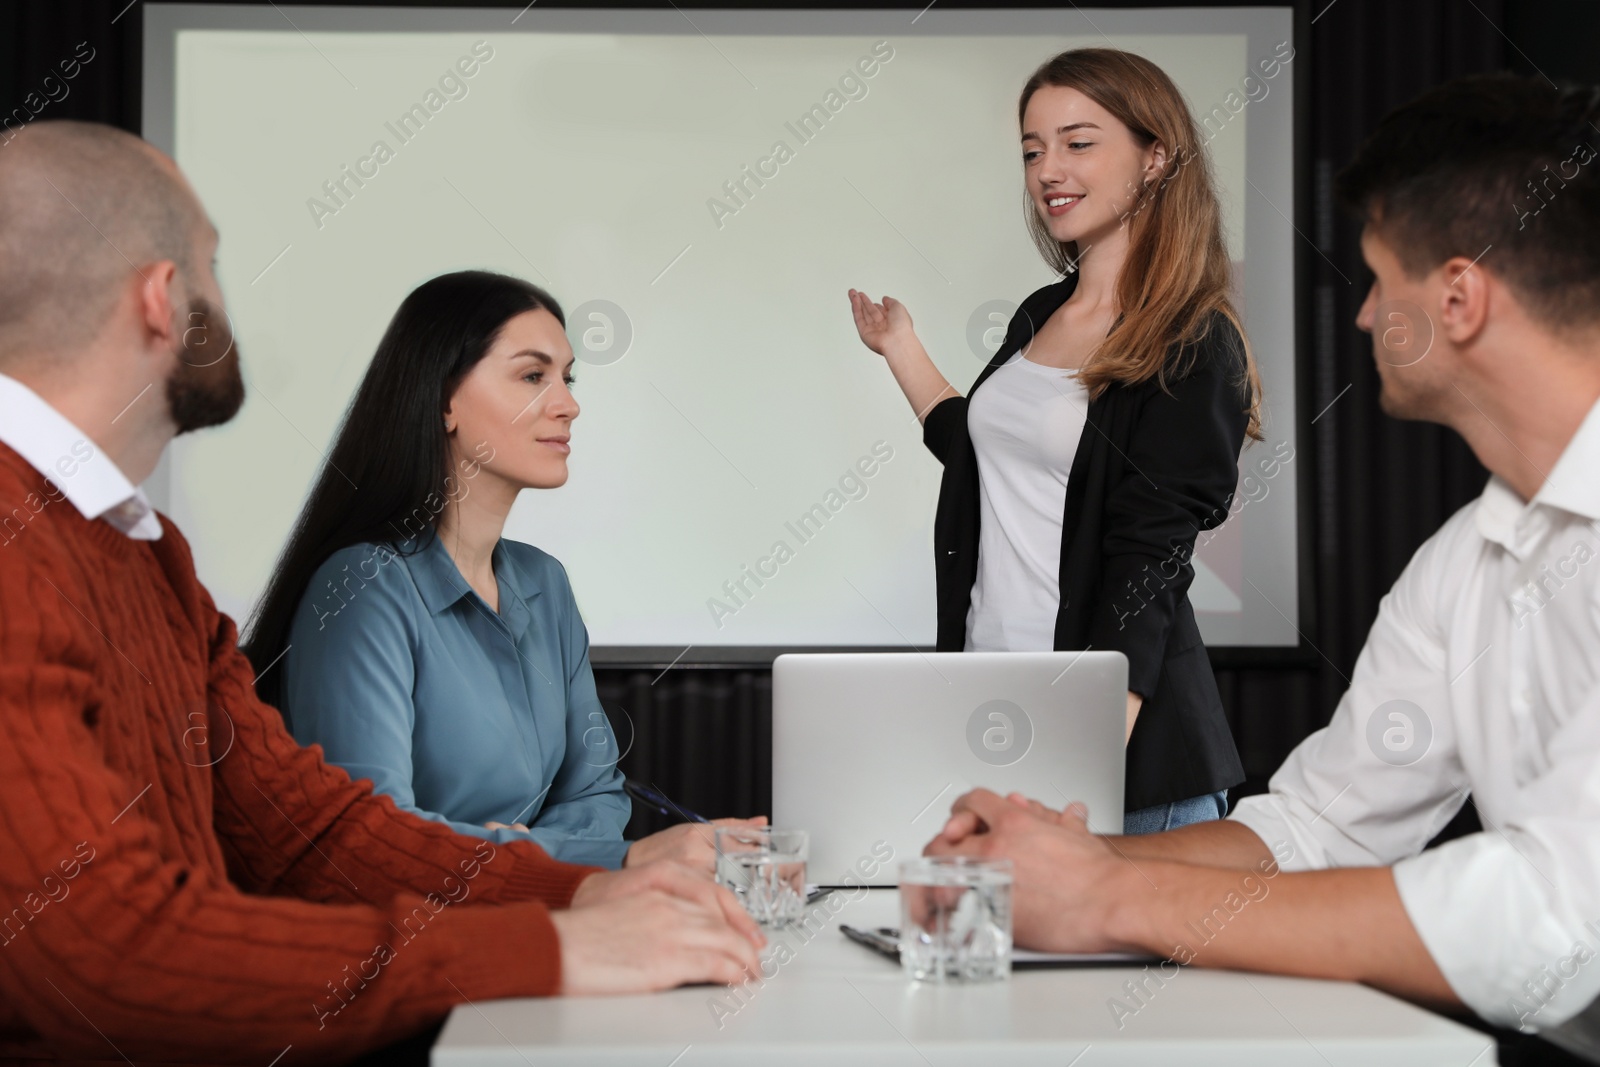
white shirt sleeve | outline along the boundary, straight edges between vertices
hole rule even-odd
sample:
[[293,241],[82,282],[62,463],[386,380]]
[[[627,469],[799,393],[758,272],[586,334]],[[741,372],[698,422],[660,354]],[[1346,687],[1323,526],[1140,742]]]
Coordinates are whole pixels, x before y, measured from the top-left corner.
[[[1586,680],[1590,619],[1600,619],[1600,602],[1590,575],[1538,617],[1528,657],[1557,701],[1554,732],[1539,740],[1530,726],[1517,733],[1510,651],[1513,624],[1502,593],[1504,562],[1485,572],[1486,542],[1473,532],[1470,508],[1457,515],[1420,549],[1383,602],[1348,689],[1327,726],[1299,745],[1271,780],[1269,794],[1242,799],[1232,817],[1258,833],[1287,871],[1390,864],[1405,912],[1447,981],[1462,1001],[1489,1023],[1545,1031],[1574,1018],[1600,995],[1600,686]],[[1497,782],[1492,800],[1480,796],[1482,831],[1422,852],[1464,802],[1471,786],[1467,765]],[[1561,552],[1572,538],[1586,538],[1588,526],[1575,526],[1549,542]],[[1503,614],[1502,631],[1477,625]],[[1538,745],[1533,755],[1515,749],[1518,743]]]
[[1457,995],[1484,1019],[1509,1028],[1546,1029],[1567,1021],[1600,996],[1600,798],[1600,693],[1598,689],[1551,740],[1552,765],[1517,793],[1514,811],[1475,833],[1395,864],[1394,875],[1403,903],[1419,935]]
[[1383,601],[1348,688],[1327,726],[1301,742],[1271,779],[1268,794],[1243,798],[1230,817],[1248,826],[1276,852],[1285,871],[1388,864],[1417,853],[1460,810],[1469,789],[1457,752],[1440,615],[1448,606],[1438,592],[1447,588],[1449,545],[1467,517],[1465,509],[1421,547]]

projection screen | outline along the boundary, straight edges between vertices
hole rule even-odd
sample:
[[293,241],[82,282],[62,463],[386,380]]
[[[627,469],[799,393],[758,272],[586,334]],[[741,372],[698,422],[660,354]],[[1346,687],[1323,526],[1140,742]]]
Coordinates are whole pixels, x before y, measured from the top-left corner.
[[192,541],[200,574],[225,612],[247,618],[388,320],[410,289],[444,271],[483,267],[543,285],[567,310],[581,405],[565,487],[521,494],[505,534],[546,549],[565,563],[599,659],[648,648],[707,663],[738,647],[931,647],[935,633],[932,523],[941,469],[885,365],[857,338],[846,293],[852,287],[902,300],[935,362],[958,389],[971,385],[1025,295],[1055,280],[1026,235],[1016,108],[1020,87],[1039,63],[1065,48],[1108,45],[1144,54],[1170,73],[1201,121],[1222,197],[1239,301],[1265,386],[1267,440],[1243,451],[1232,517],[1201,539],[1192,602],[1211,646],[1284,646],[1298,643],[1293,115],[1293,40],[1290,8],[1084,10],[453,10],[147,5],[144,133],[184,168],[220,231],[219,275],[240,346],[250,398],[233,424],[178,440],[149,489]]

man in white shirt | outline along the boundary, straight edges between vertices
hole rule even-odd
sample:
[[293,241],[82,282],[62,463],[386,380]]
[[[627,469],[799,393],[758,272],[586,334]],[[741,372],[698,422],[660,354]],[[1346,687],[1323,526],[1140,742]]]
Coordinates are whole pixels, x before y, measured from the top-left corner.
[[[1385,412],[1454,427],[1493,475],[1480,498],[1455,515],[1419,550],[1385,600],[1332,721],[1294,750],[1263,796],[1246,798],[1229,819],[1136,839],[1091,836],[1076,805],[1058,813],[1030,800],[978,791],[963,797],[928,852],[1010,857],[1016,865],[1015,931],[1020,945],[1053,950],[1147,949],[1185,963],[1357,981],[1454,1012],[1466,1007],[1497,1026],[1538,1032],[1575,1051],[1593,1051],[1600,989],[1600,163],[1600,88],[1558,91],[1543,81],[1500,76],[1465,79],[1434,90],[1388,116],[1339,180],[1340,197],[1365,220],[1361,251],[1376,277],[1356,323],[1372,334]],[[1471,794],[1485,830],[1423,852]]]

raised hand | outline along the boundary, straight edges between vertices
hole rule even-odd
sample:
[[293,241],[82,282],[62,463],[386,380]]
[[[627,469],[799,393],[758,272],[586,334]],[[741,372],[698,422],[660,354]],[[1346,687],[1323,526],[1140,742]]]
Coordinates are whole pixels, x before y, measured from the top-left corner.
[[865,346],[883,357],[919,421],[925,419],[929,411],[942,400],[959,394],[934,364],[913,329],[911,317],[905,306],[891,297],[885,296],[881,304],[873,302],[865,293],[850,288],[849,295],[858,332]]
[[849,293],[856,326],[861,339],[868,348],[878,354],[888,356],[891,346],[915,336],[910,314],[902,303],[886,295],[881,303],[875,303],[864,293],[850,288]]

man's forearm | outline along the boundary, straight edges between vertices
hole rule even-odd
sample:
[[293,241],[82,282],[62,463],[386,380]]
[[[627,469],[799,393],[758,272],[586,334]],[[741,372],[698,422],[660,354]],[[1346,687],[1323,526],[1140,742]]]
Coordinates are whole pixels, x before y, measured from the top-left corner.
[[1213,820],[1155,834],[1131,836],[1107,836],[1107,840],[1115,849],[1130,859],[1164,860],[1204,866],[1237,869],[1254,869],[1260,862],[1273,860],[1273,853],[1255,832],[1241,822],[1228,820]]
[[1296,873],[1281,873],[1267,853],[1266,862],[1249,870],[1228,870],[1152,859],[1134,860],[1111,887],[1110,935],[1119,941],[1187,964],[1361,982],[1430,1007],[1460,1011],[1462,1004],[1432,959],[1405,911],[1389,868],[1356,868]]

